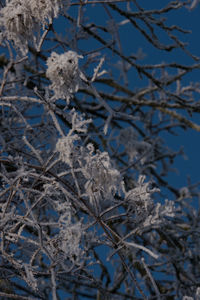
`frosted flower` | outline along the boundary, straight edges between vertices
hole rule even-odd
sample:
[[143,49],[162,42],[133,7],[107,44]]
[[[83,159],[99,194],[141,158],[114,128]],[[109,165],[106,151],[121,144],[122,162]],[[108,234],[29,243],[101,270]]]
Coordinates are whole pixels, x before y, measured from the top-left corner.
[[121,190],[122,179],[119,171],[114,168],[112,164],[109,156],[107,152],[98,152],[95,156],[92,152],[92,148],[90,143],[88,146],[89,153],[82,159],[86,160],[82,164],[82,172],[87,181],[85,185],[86,191],[90,198],[90,201],[93,202],[94,194],[96,199],[102,199],[103,195],[104,200],[108,200],[112,201],[113,195]]
[[87,125],[92,122],[92,119],[89,119],[85,120],[82,115],[78,114],[75,110],[76,109],[72,109],[70,113],[71,120],[70,121],[72,125],[72,130],[80,133],[86,133],[87,131]]
[[65,53],[60,55],[54,52],[53,51],[51,55],[48,59],[47,62],[47,66],[48,68],[46,74],[48,78],[52,81],[50,88],[54,91],[56,99],[63,98],[67,99],[68,102],[72,94],[78,91],[80,83],[80,77],[81,73],[78,66],[78,59],[83,57],[76,54],[78,53],[71,51],[69,51]]
[[175,208],[174,203],[173,201],[165,200],[165,203],[162,205],[161,203],[157,203],[153,210],[152,209],[151,213],[145,221],[144,224],[144,226],[158,225],[164,222],[165,217],[168,217],[173,218],[175,215]]
[[9,40],[13,41],[16,47],[19,48],[24,55],[27,51],[28,40],[32,37],[32,33],[33,29],[36,25],[34,22],[33,17],[31,14],[30,8],[28,5],[28,1],[26,0],[11,0],[2,10],[1,8],[0,17],[0,24],[3,29],[4,33],[5,31],[5,35]]
[[30,0],[29,3],[31,12],[37,22],[44,26],[49,23],[52,23],[52,19],[55,17],[58,17],[60,6],[61,1],[55,0]]
[[78,135],[69,135],[65,137],[59,139],[56,145],[56,151],[59,152],[59,156],[60,160],[70,165],[72,164],[73,159],[76,155],[76,151],[77,153],[75,142],[77,142],[79,139]]
[[83,225],[81,221],[75,222],[72,221],[72,215],[71,206],[69,202],[65,202],[55,201],[54,203],[57,211],[59,212],[60,216],[57,223],[58,223],[59,232],[50,243],[53,251],[56,256],[57,253],[59,258],[61,254],[64,259],[69,259],[73,262],[79,263],[84,256],[84,252],[81,248],[80,246],[83,233]]
[[[49,23],[51,23],[53,18],[58,16],[58,13],[61,5],[61,1],[55,0],[12,0],[7,2],[5,8],[1,9],[0,16],[0,26],[2,27],[6,37],[10,40],[14,42],[15,46],[23,53],[21,54],[26,54],[28,49],[28,41],[33,41],[36,46],[36,41],[39,37],[40,27],[43,26],[43,27]],[[32,34],[35,30],[38,34],[38,37],[36,37]]]
[[153,206],[153,202],[151,196],[154,192],[159,192],[159,189],[150,187],[151,183],[149,182],[144,182],[145,180],[145,176],[141,175],[138,180],[137,185],[135,188],[127,192],[125,192],[125,199],[129,204],[131,209],[134,209],[134,211],[137,217],[141,216],[143,217],[148,215],[149,211],[152,207]]
[[63,225],[59,235],[60,239],[60,249],[65,253],[66,257],[70,258],[71,261],[76,261],[77,264],[80,261],[83,256],[83,252],[81,248],[80,249],[80,245],[82,234],[82,226],[81,222],[74,223],[71,223],[71,220],[69,220],[64,224]]

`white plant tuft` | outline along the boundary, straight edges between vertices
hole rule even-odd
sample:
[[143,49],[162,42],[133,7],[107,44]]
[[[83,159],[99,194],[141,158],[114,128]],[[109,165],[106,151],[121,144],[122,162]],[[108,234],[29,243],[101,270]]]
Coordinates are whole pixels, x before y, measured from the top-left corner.
[[75,51],[69,51],[63,54],[58,54],[54,52],[52,52],[50,57],[48,58],[47,62],[47,66],[48,68],[46,74],[48,78],[52,81],[52,83],[50,87],[54,92],[55,96],[56,99],[63,98],[67,100],[69,103],[69,100],[72,94],[78,91],[80,84],[81,80],[80,75],[81,74],[78,65],[78,59],[83,57],[74,52]]
[[28,41],[31,37],[33,30],[39,27],[34,22],[34,17],[31,13],[31,11],[27,0],[10,0],[5,7],[1,9],[0,14],[0,25],[3,29],[4,35],[9,40],[13,41],[17,49],[18,49],[25,55],[28,50]]
[[3,35],[9,40],[13,42],[16,49],[20,51],[24,56],[28,51],[28,43],[33,43],[36,48],[39,41],[40,33],[41,28],[45,29],[45,26],[52,23],[53,18],[56,18],[62,5],[62,1],[52,0],[12,0],[6,2],[6,6],[0,10],[0,26],[3,30]]
[[57,0],[29,0],[30,9],[32,14],[37,22],[39,22],[43,28],[47,25],[51,23],[52,23],[53,18],[59,17],[58,16],[58,15],[62,2],[62,0],[61,1]]

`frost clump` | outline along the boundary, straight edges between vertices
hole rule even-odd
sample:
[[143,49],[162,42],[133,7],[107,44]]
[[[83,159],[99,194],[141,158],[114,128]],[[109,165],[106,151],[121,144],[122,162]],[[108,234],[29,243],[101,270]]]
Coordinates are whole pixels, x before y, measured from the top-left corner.
[[173,218],[175,215],[175,211],[176,209],[173,201],[165,200],[165,204],[157,203],[155,204],[152,197],[152,193],[153,194],[161,191],[157,188],[152,186],[151,182],[145,182],[145,175],[140,175],[137,184],[136,182],[136,187],[125,193],[125,199],[129,206],[129,211],[134,213],[135,218],[135,222],[143,222],[144,229],[146,227],[156,226],[164,222],[166,217]]
[[54,236],[54,238],[49,241],[49,251],[53,254],[55,258],[62,261],[66,259],[71,261],[71,262],[76,264],[80,264],[80,263],[84,257],[84,251],[81,247],[81,240],[84,234],[83,224],[81,220],[79,221],[74,221],[72,215],[71,204],[68,202],[61,202],[60,199],[56,201],[55,200],[54,205],[56,210],[60,216],[57,222],[58,230],[59,228],[59,233]]
[[54,95],[56,99],[63,98],[67,100],[69,103],[69,100],[72,94],[78,91],[81,80],[80,77],[81,73],[78,66],[78,59],[83,57],[74,52],[75,51],[69,51],[63,54],[58,54],[54,52],[53,51],[51,55],[48,59],[47,62],[47,66],[48,68],[46,73],[47,77],[51,80],[52,84],[51,83],[50,88],[54,91]]
[[34,22],[29,5],[27,0],[11,0],[11,1],[7,3],[5,7],[1,9],[0,14],[0,26],[3,27],[3,31],[5,35],[9,40],[13,41],[16,47],[24,54],[26,54],[27,50],[28,40],[30,39],[33,30],[36,25]]
[[98,151],[94,154],[94,148],[92,144],[88,144],[87,147],[81,146],[82,147],[76,145],[79,140],[78,135],[68,136],[59,139],[56,145],[56,150],[59,154],[60,160],[66,163],[71,166],[73,171],[72,173],[76,171],[76,175],[77,174],[81,175],[82,181],[82,185],[81,190],[84,191],[81,196],[88,198],[91,204],[96,204],[95,205],[98,210],[103,207],[107,206],[113,202],[113,197],[116,193],[120,193],[122,186],[122,178],[120,172],[116,169],[114,167],[107,152],[102,152]]
[[[58,16],[58,13],[61,6],[62,1],[52,0],[12,0],[10,1],[6,1],[6,6],[0,10],[0,25],[3,29],[4,35],[8,40],[13,41],[16,48],[20,50],[24,56],[28,51],[28,42],[32,41],[36,47],[40,33],[40,28],[51,23],[53,18]],[[37,31],[38,37],[37,37],[32,34]]]
[[61,1],[53,0],[30,0],[29,3],[31,11],[34,16],[35,20],[40,23],[43,27],[49,23],[52,23],[52,19],[56,17],[58,17]]
[[157,188],[151,188],[151,186],[150,182],[145,182],[145,178],[147,178],[143,175],[140,175],[136,184],[136,187],[127,192],[125,192],[125,199],[128,203],[131,211],[134,211],[136,218],[140,218],[141,217],[143,218],[148,216],[149,215],[149,211],[152,209],[153,205],[153,201],[151,195],[155,193],[161,191]]
[[69,165],[71,165],[73,160],[74,160],[74,156],[76,156],[76,148],[75,143],[80,139],[77,134],[70,136],[69,135],[65,137],[61,138],[57,141],[56,147],[56,151],[60,154],[59,155],[60,160],[68,164]]
[[77,180],[76,175],[79,179],[79,184],[81,181],[81,186],[78,190],[82,191],[81,196],[87,198],[91,204],[95,206],[99,212],[104,206],[104,208],[113,203],[113,198],[116,193],[120,193],[122,186],[122,178],[120,172],[116,169],[114,167],[107,152],[98,151],[94,154],[94,148],[92,144],[88,144],[87,146],[81,146],[76,143],[80,141],[80,138],[76,135],[68,135],[59,139],[56,145],[56,150],[59,154],[60,160],[68,164],[72,169],[72,175],[76,182]]
[[61,217],[59,221],[60,226],[60,230],[58,242],[58,248],[63,251],[65,257],[70,259],[73,262],[79,263],[80,261],[83,257],[84,256],[83,251],[80,246],[81,244],[81,240],[83,233],[82,225],[81,221],[73,223],[72,220],[71,215],[70,213],[67,217],[63,218]]
[[79,135],[74,132],[82,133],[86,133],[87,131],[87,125],[93,121],[90,119],[86,120],[73,109],[72,109],[70,113],[69,114],[69,121],[71,122],[72,126],[71,130],[69,131],[67,135],[60,138],[58,140],[56,144],[56,149],[55,149],[59,154],[59,159],[64,162],[71,166],[73,166],[74,160],[78,161],[78,157],[80,156],[79,145],[80,139]]
[[122,178],[120,172],[116,169],[114,167],[107,152],[103,152],[97,151],[96,155],[93,152],[94,149],[92,144],[88,144],[87,149],[90,151],[85,155],[83,155],[83,159],[80,162],[82,168],[82,172],[87,181],[86,180],[85,188],[86,192],[90,200],[93,204],[95,198],[98,202],[99,199],[106,200],[112,203],[113,197],[116,193],[120,191],[122,184]]

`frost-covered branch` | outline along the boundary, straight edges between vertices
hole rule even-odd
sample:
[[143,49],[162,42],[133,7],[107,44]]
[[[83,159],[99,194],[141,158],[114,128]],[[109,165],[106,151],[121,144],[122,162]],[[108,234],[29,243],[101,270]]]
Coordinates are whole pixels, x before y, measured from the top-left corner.
[[182,189],[170,179],[177,157],[185,157],[182,145],[169,146],[169,137],[184,129],[187,141],[187,129],[199,131],[198,118],[192,118],[200,112],[198,76],[192,76],[199,71],[199,60],[195,53],[190,53],[184,39],[190,28],[174,24],[173,14],[191,14],[199,1],[168,1],[165,6],[149,3],[142,7],[139,1],[84,1],[71,3],[63,0],[7,0],[0,3],[0,108],[0,227],[1,231],[0,246],[0,296],[4,299],[59,299],[63,298],[84,299],[199,299],[200,286],[199,257],[200,238],[199,221],[199,183],[182,184]]

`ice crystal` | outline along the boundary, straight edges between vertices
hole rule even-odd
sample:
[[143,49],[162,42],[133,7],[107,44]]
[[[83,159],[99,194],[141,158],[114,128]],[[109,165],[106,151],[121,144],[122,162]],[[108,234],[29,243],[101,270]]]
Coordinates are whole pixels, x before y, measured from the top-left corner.
[[82,235],[82,226],[81,222],[72,223],[71,220],[67,220],[62,226],[62,228],[59,235],[61,239],[60,240],[60,248],[65,254],[68,257],[73,261],[79,262],[83,256],[83,252],[81,248],[80,247],[80,243]]
[[86,133],[87,131],[87,125],[92,122],[92,119],[89,119],[85,120],[82,115],[78,114],[75,110],[76,109],[72,109],[70,113],[71,120],[72,126],[72,131],[75,131],[81,133]]
[[[94,148],[92,144],[88,144],[87,147],[78,145],[77,144],[80,140],[79,136],[75,134],[65,136],[59,139],[56,145],[56,150],[59,154],[60,160],[66,163],[74,168],[76,162],[76,174],[79,173],[81,177],[85,192],[84,195],[85,197],[89,198],[90,203],[94,204],[94,201],[97,201],[97,206],[100,207],[105,206],[104,204],[107,203],[107,205],[113,201],[113,197],[116,193],[120,193],[122,189],[122,178],[120,172],[114,167],[112,162],[107,152],[103,152],[97,151],[97,153],[94,153]],[[75,176],[74,174],[71,175]]]
[[87,131],[87,125],[93,121],[90,119],[85,120],[82,115],[80,115],[73,109],[72,109],[68,116],[69,122],[70,122],[72,127],[70,131],[69,131],[67,135],[59,139],[58,139],[55,150],[59,153],[60,160],[68,164],[68,165],[72,165],[75,158],[76,158],[80,155],[79,150],[79,143],[80,139],[79,135],[74,132],[82,133],[86,133]]

